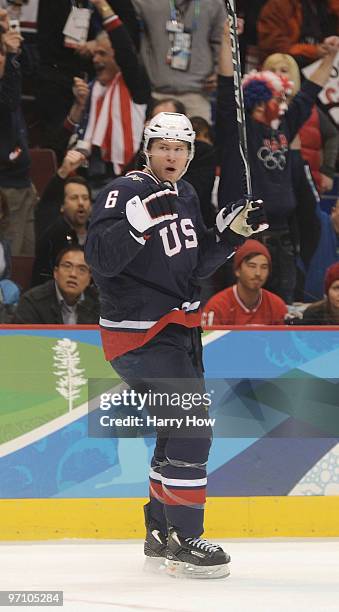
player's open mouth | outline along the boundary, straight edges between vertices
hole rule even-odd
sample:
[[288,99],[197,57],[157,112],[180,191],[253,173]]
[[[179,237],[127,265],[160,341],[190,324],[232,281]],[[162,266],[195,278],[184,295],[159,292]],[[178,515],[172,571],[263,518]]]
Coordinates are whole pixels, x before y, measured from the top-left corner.
[[176,168],[172,167],[167,167],[166,170],[168,172],[172,172],[170,173],[176,172]]

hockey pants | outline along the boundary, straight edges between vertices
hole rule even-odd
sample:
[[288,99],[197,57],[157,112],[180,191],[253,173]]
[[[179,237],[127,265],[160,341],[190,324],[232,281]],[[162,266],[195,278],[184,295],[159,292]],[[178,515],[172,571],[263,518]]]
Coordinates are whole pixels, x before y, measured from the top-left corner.
[[[168,526],[174,527],[182,537],[200,536],[203,531],[204,508],[206,497],[207,473],[207,463],[212,437],[211,428],[207,425],[197,431],[191,426],[178,432],[177,428],[171,426],[157,429],[157,439],[150,470],[150,516],[158,523],[162,533],[167,533]],[[200,331],[196,328],[190,329],[177,325],[170,325],[144,346],[118,357],[111,362],[112,366],[121,377],[131,388],[148,389],[150,385],[150,379],[157,379],[157,390],[164,390],[173,389],[174,380],[176,389],[202,395],[205,389],[204,385]],[[204,405],[200,405],[183,411],[181,406],[173,412],[173,416],[180,414],[185,419],[186,415],[207,418],[208,414]],[[163,416],[162,412],[156,414]]]

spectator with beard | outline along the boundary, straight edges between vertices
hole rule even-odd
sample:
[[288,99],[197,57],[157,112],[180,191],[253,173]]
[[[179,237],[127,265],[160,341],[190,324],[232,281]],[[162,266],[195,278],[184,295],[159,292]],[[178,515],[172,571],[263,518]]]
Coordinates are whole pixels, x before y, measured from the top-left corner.
[[150,86],[144,69],[139,62],[132,42],[126,29],[118,17],[105,0],[92,0],[102,17],[104,30],[97,35],[93,52],[93,61],[96,77],[89,87],[83,79],[74,78],[74,89],[75,101],[65,122],[65,128],[76,133],[78,138],[77,149],[86,151],[89,155],[89,165],[86,175],[92,188],[97,192],[116,176],[120,175],[138,150],[142,137],[146,108],[150,98]]
[[34,286],[51,279],[57,255],[62,248],[71,245],[84,245],[87,235],[87,226],[91,211],[91,191],[84,178],[79,176],[71,176],[83,161],[85,156],[76,151],[68,151],[56,175],[46,187],[38,206],[36,225],[37,231],[36,256],[33,269],[32,284]]
[[208,302],[204,308],[203,315],[203,324],[208,326],[217,325],[278,325],[283,324],[287,311],[287,307],[279,297],[263,288],[269,276],[272,262],[268,249],[258,241],[249,239],[236,251],[233,261],[233,266],[236,279],[236,284],[214,295]]
[[73,150],[69,150],[64,157],[56,173],[46,186],[36,208],[35,219],[35,229],[38,242],[48,227],[56,222],[60,216],[60,208],[62,207],[64,200],[65,183],[68,178],[77,174],[78,170],[85,161],[85,157],[81,152]]

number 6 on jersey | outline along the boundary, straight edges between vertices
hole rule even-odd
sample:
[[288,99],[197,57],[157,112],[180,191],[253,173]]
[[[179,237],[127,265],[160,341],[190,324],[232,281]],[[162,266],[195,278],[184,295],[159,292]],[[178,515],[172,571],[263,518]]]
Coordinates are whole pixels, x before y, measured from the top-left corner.
[[112,190],[114,191],[110,191],[107,197],[105,204],[105,208],[113,208],[115,207],[117,203],[117,199],[119,194],[119,191],[117,190]]

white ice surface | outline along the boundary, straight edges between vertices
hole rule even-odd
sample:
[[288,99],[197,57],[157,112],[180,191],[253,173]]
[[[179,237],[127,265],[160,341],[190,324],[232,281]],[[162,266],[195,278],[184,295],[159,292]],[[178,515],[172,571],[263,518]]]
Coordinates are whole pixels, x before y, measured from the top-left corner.
[[[64,607],[53,609],[76,612],[102,612],[106,610],[128,612],[317,612],[339,611],[339,539],[283,540],[232,540],[221,544],[232,555],[231,576],[225,579],[204,581],[200,580],[178,579],[144,572],[142,546],[140,541],[65,542],[47,543],[0,543],[0,590],[64,590]],[[14,610],[9,605],[0,610]],[[30,609],[44,610],[40,607]]]

